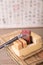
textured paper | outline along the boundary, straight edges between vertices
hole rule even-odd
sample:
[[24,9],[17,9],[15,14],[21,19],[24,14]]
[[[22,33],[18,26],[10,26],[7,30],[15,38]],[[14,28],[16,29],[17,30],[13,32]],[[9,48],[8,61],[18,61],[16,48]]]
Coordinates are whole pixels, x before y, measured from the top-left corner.
[[25,27],[23,28],[28,27],[43,27],[43,0],[0,0],[0,28],[22,28]]

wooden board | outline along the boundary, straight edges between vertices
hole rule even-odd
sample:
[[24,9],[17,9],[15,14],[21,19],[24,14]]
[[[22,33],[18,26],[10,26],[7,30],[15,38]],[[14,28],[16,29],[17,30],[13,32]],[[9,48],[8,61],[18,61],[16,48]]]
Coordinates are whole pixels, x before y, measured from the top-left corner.
[[[43,62],[43,47],[36,51],[26,56],[22,57],[18,57],[13,51],[10,47],[9,45],[7,48],[6,46],[6,49],[8,53],[9,56],[13,58],[12,59],[16,61],[17,65],[36,65],[36,63],[41,62]],[[0,36],[1,44],[0,45],[12,38],[14,37],[12,36],[15,36],[19,34],[20,34],[21,30],[17,30],[19,31],[15,31],[2,36]],[[41,54],[42,57],[38,56]]]

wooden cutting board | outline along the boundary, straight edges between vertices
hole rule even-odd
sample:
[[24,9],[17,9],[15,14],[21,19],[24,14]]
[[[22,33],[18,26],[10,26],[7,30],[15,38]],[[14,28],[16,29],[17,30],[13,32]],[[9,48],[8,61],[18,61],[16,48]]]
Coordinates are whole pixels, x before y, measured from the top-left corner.
[[[10,44],[7,48],[6,46],[6,51],[7,51],[9,56],[15,61],[16,61],[17,65],[34,65],[38,64],[39,61],[39,63],[42,62],[43,64],[43,45],[42,43],[42,48],[41,48],[38,50],[26,56],[19,57],[15,54],[11,48],[11,46]],[[20,34],[21,30],[18,30],[4,35],[2,36],[0,36],[0,45],[9,40],[15,36],[19,34]]]

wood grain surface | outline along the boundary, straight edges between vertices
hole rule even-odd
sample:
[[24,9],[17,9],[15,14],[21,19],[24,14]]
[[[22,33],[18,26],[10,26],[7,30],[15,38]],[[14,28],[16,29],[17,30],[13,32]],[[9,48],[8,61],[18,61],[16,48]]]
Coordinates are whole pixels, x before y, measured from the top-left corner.
[[0,65],[16,65],[16,61],[15,63],[9,56],[6,51],[6,49],[1,49],[0,52]]
[[[15,60],[14,62],[9,56],[7,53],[6,49],[4,48],[0,50],[0,65],[17,65]],[[41,35],[43,39],[43,29],[38,29],[34,30],[36,29],[30,29],[33,31]],[[3,30],[1,30],[0,28],[0,35],[5,34],[14,30],[15,29],[10,30],[12,29],[7,30],[9,29],[5,30],[1,29]],[[33,57],[33,59],[34,59],[34,58]],[[27,63],[28,63],[28,62],[27,61]]]

